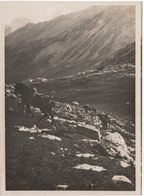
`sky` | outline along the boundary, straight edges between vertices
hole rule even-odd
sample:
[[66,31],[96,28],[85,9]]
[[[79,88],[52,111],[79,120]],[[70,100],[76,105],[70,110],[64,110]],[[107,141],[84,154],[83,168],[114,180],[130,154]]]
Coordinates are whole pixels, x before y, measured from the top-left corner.
[[95,4],[95,2],[50,2],[35,2],[28,2],[24,1],[26,2],[4,2],[3,5],[3,16],[4,24],[10,26],[8,25],[12,25],[15,22],[20,23],[25,22],[31,22],[35,23],[43,21],[47,21],[52,19],[58,16],[63,15],[81,10],[86,9],[91,6]]

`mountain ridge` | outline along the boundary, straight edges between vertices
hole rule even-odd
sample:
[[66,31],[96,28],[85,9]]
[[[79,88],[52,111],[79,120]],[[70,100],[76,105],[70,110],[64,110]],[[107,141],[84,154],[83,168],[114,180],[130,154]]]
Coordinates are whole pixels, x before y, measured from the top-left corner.
[[83,71],[91,69],[92,67],[96,67],[109,56],[113,53],[131,43],[134,42],[135,36],[134,23],[135,25],[134,11],[134,7],[117,6],[111,7],[102,7],[98,11],[98,6],[94,7],[78,12],[58,17],[48,22],[33,24],[28,24],[6,37],[6,80],[11,81],[18,79],[21,73],[21,79],[25,79],[31,77],[54,77],[73,74]]

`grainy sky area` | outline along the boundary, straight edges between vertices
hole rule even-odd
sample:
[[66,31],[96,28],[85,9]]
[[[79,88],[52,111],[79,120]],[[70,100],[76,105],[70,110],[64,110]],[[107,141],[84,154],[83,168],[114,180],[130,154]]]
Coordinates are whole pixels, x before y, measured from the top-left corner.
[[26,2],[7,2],[3,3],[3,17],[5,25],[11,25],[16,21],[20,23],[25,21],[37,23],[38,22],[50,20],[55,17],[62,15],[68,14],[69,13],[74,12],[85,9],[93,5],[95,5],[95,2],[50,2],[28,2],[24,1]]

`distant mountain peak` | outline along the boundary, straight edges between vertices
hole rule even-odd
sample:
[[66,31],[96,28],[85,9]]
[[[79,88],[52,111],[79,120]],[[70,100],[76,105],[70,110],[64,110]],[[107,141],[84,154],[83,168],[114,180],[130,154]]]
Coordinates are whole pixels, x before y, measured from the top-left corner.
[[12,21],[12,22],[7,25],[6,24],[5,31],[6,36],[7,36],[11,33],[15,32],[17,29],[21,28],[27,24],[31,22],[31,20],[27,18],[16,18],[16,19]]

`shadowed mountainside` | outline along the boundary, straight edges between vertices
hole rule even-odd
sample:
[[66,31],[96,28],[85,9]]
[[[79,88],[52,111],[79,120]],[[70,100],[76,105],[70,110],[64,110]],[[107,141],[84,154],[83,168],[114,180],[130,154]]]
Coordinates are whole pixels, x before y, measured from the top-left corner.
[[9,82],[17,80],[21,80],[38,77],[46,77],[48,78],[66,76],[91,69],[95,69],[101,65],[101,63],[111,56],[115,52],[131,43],[135,41],[135,8],[130,6],[95,6],[86,10],[58,17],[50,21],[36,24],[29,23],[6,37],[6,81]]

